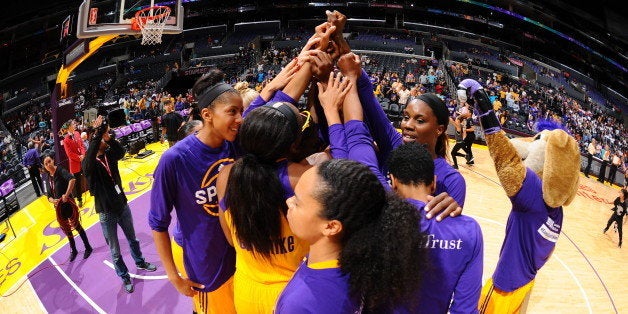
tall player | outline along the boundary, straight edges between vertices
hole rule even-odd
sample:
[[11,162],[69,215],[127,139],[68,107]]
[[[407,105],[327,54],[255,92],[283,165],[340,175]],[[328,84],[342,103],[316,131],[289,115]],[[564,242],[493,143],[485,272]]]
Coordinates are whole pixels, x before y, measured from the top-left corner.
[[[193,297],[195,313],[235,313],[233,298],[233,276],[235,269],[235,251],[228,243],[221,228],[218,216],[218,201],[215,184],[217,175],[224,165],[232,163],[236,156],[235,139],[242,121],[243,104],[239,93],[228,84],[224,83],[224,73],[219,70],[213,70],[200,78],[193,86],[193,92],[198,102],[204,126],[195,135],[186,137],[163,154],[155,171],[155,181],[151,195],[151,207],[149,215],[149,222],[157,249],[170,281],[181,294]],[[171,212],[174,207],[178,221],[174,233],[174,242],[172,245],[168,230],[171,220]]]

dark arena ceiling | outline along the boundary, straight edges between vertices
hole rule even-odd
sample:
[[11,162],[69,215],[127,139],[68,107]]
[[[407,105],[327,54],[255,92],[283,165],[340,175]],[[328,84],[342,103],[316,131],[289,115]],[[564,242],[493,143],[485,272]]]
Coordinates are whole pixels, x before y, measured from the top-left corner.
[[[625,92],[627,73],[620,68],[628,68],[628,10],[626,4],[615,0],[581,1],[549,0],[518,1],[511,0],[475,1],[471,0],[413,1],[304,1],[227,1],[183,0],[186,14],[195,13],[193,17],[186,17],[184,28],[222,24],[232,25],[244,21],[311,19],[323,19],[325,9],[332,8],[337,9],[350,17],[384,19],[391,22],[390,27],[400,27],[398,21],[409,21],[461,29],[493,38],[522,47],[519,53],[534,52],[550,57],[596,79],[615,82],[614,86]],[[61,50],[58,38],[60,22],[68,15],[76,13],[82,0],[40,1],[4,1],[7,13],[0,24],[0,60],[12,53],[20,53],[21,49]],[[500,29],[461,19],[439,17],[428,13],[429,8],[481,17],[503,24]],[[542,45],[522,40],[523,37],[534,37],[543,42],[552,42],[561,49],[543,51]],[[546,28],[552,29],[572,38],[580,44],[572,44]],[[0,72],[6,74],[11,72],[11,66],[0,61]],[[516,17],[503,11],[514,12],[521,17]],[[50,37],[42,35],[51,32]],[[522,20],[521,16],[530,20]]]

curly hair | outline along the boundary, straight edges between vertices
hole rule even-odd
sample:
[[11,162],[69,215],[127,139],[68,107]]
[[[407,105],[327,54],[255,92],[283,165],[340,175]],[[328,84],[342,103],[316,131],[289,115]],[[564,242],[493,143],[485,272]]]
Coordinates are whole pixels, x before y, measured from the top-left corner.
[[434,162],[426,148],[423,145],[416,142],[412,142],[400,146],[391,152],[388,161],[388,167],[389,171],[401,184],[408,185],[430,185],[434,180]]
[[[281,239],[281,219],[287,212],[285,192],[277,174],[277,160],[285,157],[297,136],[288,120],[288,117],[277,110],[267,106],[262,106],[251,111],[241,126],[239,133],[240,144],[245,154],[235,162],[229,175],[226,196],[226,201],[231,213],[235,233],[241,245],[264,257],[269,258],[274,249],[274,244]],[[288,104],[292,109],[296,110],[292,105]]]
[[427,266],[426,253],[421,244],[422,235],[419,226],[420,217],[415,207],[393,194],[388,194],[375,175],[364,165],[354,161],[343,159],[331,159],[318,166],[317,173],[323,182],[316,191],[314,196],[323,206],[322,216],[329,220],[339,220],[343,229],[341,241],[343,247],[340,257],[340,266],[342,271],[349,274],[350,295],[361,302],[366,312],[388,311],[402,305],[412,307],[408,300],[412,300],[419,286],[423,269]]
[[[204,93],[212,88],[218,84],[223,82],[226,76],[224,72],[217,68],[215,68],[210,70],[206,73],[201,76],[194,84],[192,88],[192,93],[197,101],[199,100]],[[199,107],[213,109],[217,103],[225,103],[228,99],[229,95],[236,95],[240,96],[240,94],[237,90],[234,89],[226,91],[217,97],[210,103]]]

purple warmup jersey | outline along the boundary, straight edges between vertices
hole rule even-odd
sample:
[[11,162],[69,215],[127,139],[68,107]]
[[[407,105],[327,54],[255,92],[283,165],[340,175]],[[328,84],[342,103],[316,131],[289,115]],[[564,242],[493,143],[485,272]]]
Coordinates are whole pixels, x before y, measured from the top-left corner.
[[501,290],[511,292],[525,285],[534,279],[538,270],[547,262],[553,252],[562,227],[563,215],[562,207],[553,208],[546,205],[543,199],[542,190],[542,183],[538,175],[527,168],[526,176],[521,189],[511,200],[513,206],[507,222],[505,236],[497,266],[492,278],[495,286]]
[[434,195],[437,195],[443,192],[446,192],[463,208],[466,197],[466,182],[460,172],[455,169],[443,158],[437,157],[434,161],[434,173],[436,176],[436,189]]
[[303,262],[300,266],[279,297],[275,310],[275,314],[294,314],[317,313],[335,314],[348,313],[355,313],[359,312],[359,306],[349,297],[349,276],[342,273],[340,267],[317,269],[313,269],[307,266],[307,262]]
[[[477,313],[482,283],[483,261],[483,239],[480,226],[473,218],[463,215],[437,222],[432,219],[425,219],[424,203],[418,200],[406,199],[416,207],[421,215],[420,228],[422,233],[426,235],[424,247],[428,250],[428,257],[431,266],[427,269],[417,295],[419,307],[415,313]],[[400,314],[405,311],[395,311]]]
[[[357,83],[359,96],[364,112],[364,120],[374,140],[378,146],[377,158],[381,174],[388,174],[385,164],[391,151],[397,147],[403,144],[401,135],[391,124],[373,92],[373,87],[366,72],[362,70],[362,74]],[[463,208],[466,197],[466,184],[464,179],[460,173],[447,163],[446,159],[438,157],[434,160],[435,170],[435,174],[437,177],[437,186],[434,196],[446,191]]]
[[151,206],[148,219],[151,229],[162,232],[167,231],[171,220],[171,210],[175,209],[178,222],[174,233],[175,241],[183,247],[185,270],[192,281],[205,285],[204,291],[209,292],[218,288],[235,273],[235,250],[228,244],[221,227],[218,216],[218,202],[215,184],[218,173],[224,165],[234,162],[235,151],[232,143],[225,141],[220,148],[212,148],[202,143],[197,137],[192,135],[185,138],[169,149],[163,154],[154,173],[155,179],[151,194]]

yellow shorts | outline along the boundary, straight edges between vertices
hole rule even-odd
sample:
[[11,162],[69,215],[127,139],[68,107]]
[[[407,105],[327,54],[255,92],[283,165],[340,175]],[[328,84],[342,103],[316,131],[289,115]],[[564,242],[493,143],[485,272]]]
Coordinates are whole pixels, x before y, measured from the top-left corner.
[[[230,279],[217,289],[211,292],[199,292],[193,297],[194,311],[199,314],[212,314],[216,313],[234,314],[236,313],[234,305],[233,291],[233,276]],[[187,277],[184,265],[183,258],[184,253],[182,248],[172,239],[171,244],[173,256],[176,268],[181,275]]]
[[237,313],[255,314],[257,313],[262,314],[273,313],[277,300],[279,296],[287,284],[287,282],[282,282],[271,284],[266,284],[254,281],[248,277],[238,274],[237,269],[234,278],[234,300]]
[[502,314],[511,313],[519,313],[526,298],[530,292],[534,284],[534,279],[527,284],[511,292],[505,292],[494,286],[492,278],[490,278],[483,287],[479,304],[479,311],[481,314],[486,313],[498,313]]

